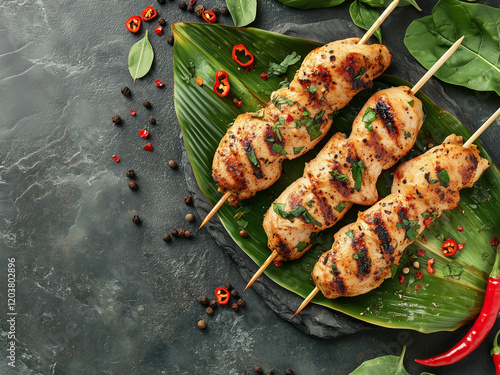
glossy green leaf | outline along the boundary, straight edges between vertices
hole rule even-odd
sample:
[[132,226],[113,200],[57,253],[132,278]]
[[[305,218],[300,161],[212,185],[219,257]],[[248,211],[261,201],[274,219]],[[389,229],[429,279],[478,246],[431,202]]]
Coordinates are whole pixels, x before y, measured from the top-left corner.
[[[390,3],[394,0],[358,0],[362,3],[369,6],[374,7],[384,7],[384,8],[390,5]],[[410,5],[414,6],[417,10],[421,11],[422,10],[418,5],[416,0],[400,0],[399,4],[398,2],[398,7],[401,7]]]
[[[357,0],[351,4],[349,8],[349,12],[353,21],[357,26],[362,28],[368,30],[377,19],[379,16],[379,12],[375,9],[368,6]],[[380,43],[382,43],[382,35],[381,30],[379,27],[374,34],[376,36]]]
[[406,349],[405,345],[400,356],[389,355],[378,357],[364,362],[357,368],[352,372],[348,375],[410,375],[405,369],[403,365],[403,361]]
[[283,4],[294,8],[305,9],[310,9],[327,8],[336,6],[344,2],[346,0],[313,0],[315,1],[307,0],[278,0]]
[[[382,286],[362,296],[329,300],[319,294],[314,298],[314,302],[368,322],[387,327],[412,329],[427,332],[455,329],[473,319],[479,312],[483,301],[487,278],[494,259],[494,252],[489,242],[496,235],[500,234],[500,176],[497,167],[492,164],[473,188],[462,191],[460,205],[457,209],[448,211],[430,225],[406,251],[395,274],[400,275],[403,266],[410,266],[411,270],[401,285],[396,277],[385,281]],[[199,187],[213,205],[222,197],[211,177],[212,160],[219,142],[232,122],[241,113],[258,111],[268,102],[271,93],[285,78],[292,79],[295,72],[289,68],[284,77],[270,77],[265,81],[260,78],[271,62],[278,63],[294,51],[303,57],[321,44],[251,28],[245,29],[216,25],[193,23],[172,24],[176,40],[174,48],[175,104],[187,150]],[[313,158],[330,137],[337,131],[349,134],[354,117],[374,91],[386,87],[409,84],[395,77],[385,75],[376,81],[373,88],[359,93],[350,104],[339,112],[329,133],[315,149],[299,158],[283,163],[284,172],[279,181],[268,189],[234,207],[224,204],[217,213],[228,233],[247,255],[260,266],[270,255],[261,219],[274,199],[292,182],[302,175],[305,162]],[[310,274],[316,261],[322,253],[330,248],[334,233],[344,225],[356,220],[358,210],[367,208],[356,206],[349,211],[341,222],[319,235],[317,245],[300,259],[284,263],[280,268],[270,264],[265,274],[279,285],[303,297],[315,287]],[[450,114],[430,101],[423,93],[419,92],[416,96],[423,102],[426,118],[415,145],[408,158],[421,154],[429,147],[429,143],[438,144],[451,132],[468,138],[472,133]],[[255,56],[259,67],[245,72],[231,58],[232,46],[242,42]],[[214,72],[221,69],[228,72],[232,90],[226,98],[220,98],[213,92]],[[467,245],[451,259],[442,255],[440,238],[444,235]],[[464,267],[459,280],[444,278],[442,269],[452,261]],[[391,171],[385,171],[378,180],[377,188],[381,196],[388,195],[392,182]],[[435,257],[435,274],[429,275],[425,269],[426,260]],[[248,238],[239,237],[241,222],[247,223]],[[195,81],[197,75],[204,79],[204,86],[198,86]],[[416,259],[424,266],[417,270],[411,266]],[[244,102],[239,108],[232,103],[235,98]],[[415,277],[417,271],[425,273],[421,280]],[[425,249],[425,256],[417,255],[417,249]],[[460,225],[464,227],[463,233],[455,229]],[[482,156],[489,157],[481,147]]]
[[445,65],[436,72],[435,76],[447,83],[464,86],[468,88],[480,91],[495,91],[500,94],[500,30],[499,24],[500,14],[500,9],[478,4],[469,4],[455,0],[440,0],[432,10],[432,15],[413,21],[408,28],[404,40],[406,46],[411,54],[426,68],[430,68],[453,43],[464,34],[465,38],[458,50],[452,55]]
[[134,81],[138,78],[145,76],[149,71],[152,65],[154,58],[154,52],[152,47],[148,39],[148,33],[147,29],[144,38],[134,44],[129,51],[128,62],[129,71]]
[[256,17],[257,9],[257,0],[226,0],[226,3],[232,17],[235,26],[242,27],[247,25],[254,21]]

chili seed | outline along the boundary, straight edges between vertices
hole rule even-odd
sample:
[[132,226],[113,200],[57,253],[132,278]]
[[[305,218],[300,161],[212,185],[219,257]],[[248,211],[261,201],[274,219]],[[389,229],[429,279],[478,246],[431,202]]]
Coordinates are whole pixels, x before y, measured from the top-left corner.
[[201,305],[206,306],[210,305],[209,304],[209,300],[207,296],[206,295],[202,295],[198,297],[198,301]]
[[119,115],[116,115],[112,116],[112,121],[115,125],[119,125],[123,122],[121,117]]
[[126,171],[126,177],[131,178],[135,178],[136,175],[134,170],[132,169],[130,169]]
[[204,320],[200,320],[197,324],[198,328],[202,330],[206,328],[207,325],[205,321]]
[[165,19],[164,18],[160,18],[158,21],[159,25],[161,26],[165,26],[167,23]]
[[173,34],[170,34],[167,38],[167,43],[171,45],[175,44],[174,43],[174,38]]
[[162,237],[163,241],[167,243],[171,242],[171,236],[168,234],[164,234]]
[[188,205],[192,204],[192,196],[188,195],[189,196],[185,196],[184,198],[184,202],[187,206]]
[[168,163],[170,168],[175,169],[177,168],[177,163],[175,161],[171,160]]
[[202,17],[202,14],[205,9],[206,8],[202,5],[199,5],[195,7],[194,11],[196,16],[198,17]]
[[156,120],[152,115],[149,119],[149,123],[152,125],[155,125],[156,124]]
[[215,309],[216,308],[218,304],[216,300],[210,300],[209,305],[212,309]]
[[206,314],[211,315],[212,315],[214,311],[212,307],[210,307],[210,306],[205,309]]
[[221,14],[225,16],[229,15],[229,11],[228,7],[224,5],[225,6],[222,6],[220,10],[221,10]]
[[140,225],[142,222],[138,215],[134,215],[132,219],[133,223],[137,225]]
[[236,311],[234,312],[238,311],[239,307],[237,303],[233,303],[231,307],[233,311]]
[[131,95],[131,91],[129,87],[125,86],[121,88],[121,93],[125,96],[129,96]]
[[246,304],[245,300],[243,299],[238,299],[237,304],[242,307],[244,307]]
[[218,15],[220,13],[220,9],[216,7],[214,7],[210,10],[215,14]]
[[190,213],[186,215],[185,218],[188,222],[192,222],[195,221],[195,216],[192,214]]
[[231,284],[232,283],[227,282],[224,287],[229,291],[231,291],[233,288]]
[[188,5],[187,7],[187,11],[191,13],[194,13],[194,7],[192,5]]
[[178,232],[178,236],[180,237],[184,237],[185,234],[185,230],[183,229],[179,229]]
[[192,233],[190,231],[186,230],[184,233],[184,237],[186,238],[190,238],[193,237]]
[[286,368],[285,375],[294,375],[294,373],[292,369],[291,368],[288,368],[287,370]]
[[143,106],[148,109],[151,109],[152,107],[151,103],[149,102],[151,101],[146,100],[144,101],[143,102]]
[[235,289],[232,289],[230,293],[233,298],[238,299],[240,296],[239,292]]
[[186,2],[182,1],[180,1],[178,5],[180,9],[184,10],[184,8],[185,10],[187,6]]
[[242,229],[241,231],[240,229],[239,235],[244,238],[248,237],[248,232],[246,230]]
[[259,366],[254,366],[253,371],[254,369],[254,372],[260,375],[264,372],[263,371],[261,367]]
[[138,190],[139,187],[137,183],[135,182],[137,181],[130,181],[128,184],[128,185],[130,189],[136,191],[134,190]]
[[172,235],[176,237],[179,237],[179,234],[177,229],[172,229],[171,232]]

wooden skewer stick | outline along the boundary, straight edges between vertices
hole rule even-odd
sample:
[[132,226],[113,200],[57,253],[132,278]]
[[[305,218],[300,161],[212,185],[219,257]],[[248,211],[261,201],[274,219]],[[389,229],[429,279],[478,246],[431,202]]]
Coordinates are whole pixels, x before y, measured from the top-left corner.
[[460,45],[465,37],[463,36],[455,42],[447,51],[427,72],[414,86],[411,90],[412,94],[416,94],[420,89],[435,73],[445,62],[456,50]]
[[476,131],[467,141],[463,146],[465,148],[469,148],[474,141],[494,122],[496,118],[500,116],[500,107],[480,128],[476,130]]
[[[471,145],[486,129],[489,126],[494,122],[496,118],[500,116],[500,108],[473,134],[463,146],[465,148],[469,148]],[[319,291],[319,288],[316,286],[312,291],[306,298],[299,307],[296,312],[291,319],[292,319],[303,310]]]
[[400,0],[394,0],[379,17],[365,34],[358,43],[359,44],[364,44],[373,34],[380,26],[388,16],[395,8],[398,4]]
[[319,291],[319,288],[316,286],[306,298],[299,307],[295,313],[290,320],[291,320],[304,309]]
[[230,190],[229,192],[228,190],[221,198],[218,202],[212,209],[203,221],[200,226],[201,229],[218,210],[229,197],[231,194]]
[[264,271],[274,259],[278,256],[278,253],[275,249],[254,275],[248,283],[244,290],[245,292],[255,281]]

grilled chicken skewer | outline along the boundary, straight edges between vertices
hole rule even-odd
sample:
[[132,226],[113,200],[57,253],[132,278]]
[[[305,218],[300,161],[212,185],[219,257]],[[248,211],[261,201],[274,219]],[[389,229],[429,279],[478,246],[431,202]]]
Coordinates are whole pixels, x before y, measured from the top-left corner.
[[352,133],[347,140],[341,132],[334,135],[316,157],[306,166],[303,176],[290,185],[275,201],[264,217],[263,225],[268,238],[268,246],[273,252],[248,283],[246,288],[252,285],[274,258],[280,261],[298,259],[312,246],[314,237],[319,232],[331,227],[344,216],[353,204],[372,205],[378,200],[376,182],[381,172],[391,167],[412,148],[424,119],[421,101],[414,95],[432,75],[460,45],[463,36],[446,52],[412,89],[404,86],[391,88],[377,92],[370,98],[354,120]]
[[[312,274],[316,287],[301,305],[294,316],[302,310],[319,290],[328,298],[333,299],[342,296],[355,296],[369,292],[380,285],[385,279],[391,277],[391,266],[397,264],[406,247],[411,244],[425,228],[424,221],[426,217],[439,217],[442,211],[455,208],[459,202],[461,189],[472,187],[489,165],[488,161],[480,156],[476,146],[467,141],[466,147],[462,146],[462,137],[451,135],[446,138],[442,144],[396,168],[391,194],[364,212],[360,213],[357,221],[344,227],[334,236],[335,242],[331,249],[323,254],[315,265]],[[480,133],[500,115],[500,108],[470,139],[475,140]]]
[[392,56],[386,47],[380,44],[368,45],[364,44],[400,1],[395,0],[378,19],[362,39],[354,38],[332,42],[314,50],[307,55],[288,88],[282,88],[272,93],[271,100],[258,114],[247,113],[239,115],[220,143],[213,160],[213,178],[223,196],[201,224],[200,229],[225,201],[234,206],[240,201],[251,197],[259,191],[267,188],[280,178],[282,160],[296,158],[313,148],[330,129],[335,111],[345,107],[358,92],[372,85],[372,81],[381,75],[390,64]]

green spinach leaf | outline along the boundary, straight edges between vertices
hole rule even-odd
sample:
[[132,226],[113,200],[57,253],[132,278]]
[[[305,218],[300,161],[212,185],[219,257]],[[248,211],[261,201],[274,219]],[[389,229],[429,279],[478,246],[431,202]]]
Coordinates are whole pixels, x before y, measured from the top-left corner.
[[375,358],[364,362],[349,375],[410,375],[405,369],[403,365],[403,361],[406,349],[406,346],[404,346],[401,355],[398,357],[393,355],[389,355]]
[[317,0],[313,1],[309,0],[279,0],[282,4],[292,7],[302,9],[310,9],[327,8],[336,6],[344,2],[346,0]]
[[152,65],[154,58],[154,52],[152,47],[148,39],[148,33],[147,29],[144,38],[134,44],[129,51],[128,62],[129,71],[134,81],[138,78],[145,76],[149,71]]
[[440,0],[432,10],[432,15],[413,21],[407,29],[404,41],[410,53],[426,68],[430,68],[459,37],[464,34],[465,38],[462,44],[449,60],[436,72],[435,76],[447,83],[463,86],[477,91],[495,91],[500,95],[500,68],[498,64],[500,57],[500,49],[499,45],[500,31],[498,24],[500,17],[500,9],[498,9],[480,4],[469,4],[454,0]]
[[[390,5],[390,3],[394,0],[358,0],[362,3],[369,6],[374,7],[384,7],[384,8]],[[398,7],[406,6],[410,5],[414,6],[417,10],[421,11],[422,10],[418,5],[416,1],[417,0],[400,0]]]
[[247,25],[254,21],[256,17],[257,9],[257,0],[226,0],[226,3],[232,17],[235,26],[242,27]]
[[[365,30],[369,29],[379,16],[379,12],[375,9],[364,4],[358,0],[356,0],[349,6],[349,12],[353,21],[355,25]],[[380,27],[373,33],[382,44],[382,35]]]

